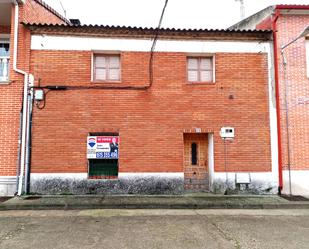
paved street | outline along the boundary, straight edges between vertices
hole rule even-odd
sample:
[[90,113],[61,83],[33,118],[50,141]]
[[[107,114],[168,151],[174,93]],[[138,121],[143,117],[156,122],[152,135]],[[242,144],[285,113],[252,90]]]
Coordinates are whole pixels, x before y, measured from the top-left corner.
[[0,211],[0,249],[18,248],[47,249],[70,248],[118,248],[145,248],[149,249],[156,248],[187,248],[246,248],[250,249],[259,248],[276,248],[295,249],[308,248],[309,242],[309,210],[305,209],[293,210],[240,210],[104,210],[62,211]]

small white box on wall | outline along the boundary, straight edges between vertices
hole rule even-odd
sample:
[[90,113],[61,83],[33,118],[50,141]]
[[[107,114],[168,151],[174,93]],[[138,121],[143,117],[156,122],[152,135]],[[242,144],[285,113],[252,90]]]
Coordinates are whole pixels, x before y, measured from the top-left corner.
[[40,101],[44,100],[44,90],[40,89],[36,89],[38,90],[35,90],[34,98],[36,101]]
[[223,138],[234,138],[235,134],[235,129],[232,127],[222,127],[220,131],[220,136]]

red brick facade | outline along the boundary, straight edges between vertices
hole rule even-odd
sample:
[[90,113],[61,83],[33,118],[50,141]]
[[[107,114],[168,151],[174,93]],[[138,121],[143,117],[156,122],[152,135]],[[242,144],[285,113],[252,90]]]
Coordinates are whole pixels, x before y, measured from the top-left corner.
[[[15,7],[12,3],[11,14],[11,26],[0,26],[0,34],[10,34],[10,73],[9,82],[3,83],[0,84],[0,89],[1,93],[0,100],[0,116],[1,114],[0,125],[1,129],[0,134],[0,176],[16,176],[16,172],[18,153],[18,142],[19,118],[22,101],[23,85],[24,79],[23,75],[16,73],[13,69],[14,34]],[[19,22],[32,22],[65,23],[63,19],[56,15],[37,1],[35,0],[27,0],[25,5],[19,4]],[[18,60],[17,67],[22,70],[29,72],[30,46],[30,34],[29,30],[25,29],[23,25],[19,23],[18,32]]]
[[[296,194],[303,194],[307,195],[309,190],[308,176],[309,172],[309,136],[307,135],[309,127],[309,121],[308,102],[309,94],[308,87],[309,81],[307,69],[309,58],[306,61],[306,52],[309,53],[306,49],[306,44],[308,44],[308,34],[303,33],[304,29],[309,27],[309,5],[276,5],[263,10],[248,18],[234,25],[233,28],[242,28],[246,29],[250,28],[265,29],[272,29],[274,33],[274,60],[276,72],[276,82],[278,89],[277,104],[279,112],[280,121],[278,141],[282,152],[279,156],[279,171],[283,177],[280,177],[280,186],[283,187],[283,193]],[[281,48],[286,45],[283,52]]]
[[[309,90],[308,92],[309,81],[306,70],[306,64],[309,63],[306,59],[306,39],[303,37],[285,49],[285,54],[287,63],[286,70],[287,79],[284,76],[283,59],[281,55],[278,62],[280,75],[279,80],[280,94],[282,142],[283,156],[283,168],[288,169],[288,150],[287,139],[286,118],[285,103],[286,79],[288,86],[288,97],[287,95],[289,122],[290,150],[291,160],[290,164],[292,170],[300,170],[309,169],[309,137],[307,134],[309,131],[309,107],[308,103],[301,100],[309,97]],[[279,47],[277,52],[280,54],[279,50],[282,45],[286,44],[296,38],[309,24],[309,14],[307,15],[282,15],[278,18],[277,25],[277,35]]]
[[[12,176],[16,175],[17,157],[17,138],[19,123],[18,115],[19,113],[18,108],[20,105],[20,95],[17,94],[19,88],[18,86],[4,85],[0,84],[0,89],[1,93],[0,100],[0,111],[1,115],[0,124],[1,129],[0,132],[0,175],[7,175]],[[0,27],[0,34],[10,35],[11,27],[2,25]],[[12,109],[16,115],[10,112]],[[12,102],[15,98],[16,102]],[[21,94],[21,89],[19,93]]]
[[38,23],[57,24],[66,24],[68,21],[61,16],[51,8],[42,1],[40,0],[26,0],[25,5],[21,6],[21,13],[23,14],[22,21],[28,23]]
[[[308,101],[302,101],[309,97],[308,88],[309,80],[307,76],[306,67],[308,61],[306,61],[306,38],[302,37],[298,40],[287,47],[284,51],[287,63],[285,72],[283,64],[283,58],[281,54],[281,47],[292,41],[303,32],[305,28],[309,26],[309,7],[305,5],[301,6],[296,5],[285,6],[287,5],[279,5],[274,7],[274,10],[263,20],[253,25],[258,29],[273,29],[272,22],[276,19],[276,25],[277,47],[278,61],[276,61],[279,71],[279,80],[278,78],[280,101],[281,132],[282,144],[282,153],[283,169],[288,170],[288,147],[290,147],[290,165],[292,170],[309,170],[309,136],[306,135],[308,131],[309,127]],[[290,145],[288,146],[287,129],[286,114],[286,98],[288,105],[289,127]],[[293,13],[286,14],[287,9]],[[288,85],[288,90],[286,93],[286,85]],[[287,92],[287,99],[285,96]],[[285,73],[287,77],[285,79]]]
[[[154,59],[154,85],[146,91],[126,90],[82,90],[50,91],[46,97],[46,107],[42,110],[34,109],[33,120],[32,173],[87,172],[86,139],[89,132],[120,132],[120,153],[119,172],[183,172],[183,153],[184,147],[183,136],[184,130],[193,131],[198,127],[204,132],[214,133],[215,145],[215,171],[224,172],[224,145],[219,133],[221,126],[234,126],[236,131],[236,139],[228,144],[228,171],[259,172],[271,171],[270,132],[268,98],[268,76],[267,55],[262,53],[216,53],[215,58],[216,83],[193,85],[187,83],[186,63],[187,53],[156,52]],[[41,85],[81,85],[86,86],[104,84],[91,82],[91,52],[83,51],[58,51],[32,50],[31,55],[31,72],[39,80]],[[141,86],[149,84],[148,71],[149,54],[144,52],[121,52],[121,74],[122,82],[113,84]]]

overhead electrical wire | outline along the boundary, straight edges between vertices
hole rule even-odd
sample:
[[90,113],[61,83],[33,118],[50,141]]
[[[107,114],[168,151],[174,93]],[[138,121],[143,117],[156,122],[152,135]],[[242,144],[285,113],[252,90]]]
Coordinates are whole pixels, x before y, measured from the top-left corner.
[[167,7],[168,1],[169,0],[165,0],[165,3],[163,8],[162,11],[157,28],[155,33],[155,37],[154,37],[150,52],[149,67],[149,84],[148,88],[150,88],[152,86],[153,82],[153,60],[154,52],[159,35],[159,33],[162,23],[166,7]]
[[[56,85],[52,85],[54,86],[49,85],[45,86],[35,86],[31,88],[38,89],[47,89],[51,91],[52,90],[85,90],[92,89],[101,90],[99,89],[106,90],[116,90],[114,89],[123,90],[145,90],[150,89],[152,85],[154,80],[153,77],[153,73],[154,53],[156,45],[159,35],[164,15],[168,2],[168,0],[165,0],[165,3],[162,10],[157,28],[156,27],[154,37],[153,39],[151,48],[149,52],[150,53],[149,62],[149,84],[146,86],[82,86],[74,85],[76,86]],[[45,106],[45,102],[42,107],[44,108]],[[43,108],[38,108],[41,109]]]

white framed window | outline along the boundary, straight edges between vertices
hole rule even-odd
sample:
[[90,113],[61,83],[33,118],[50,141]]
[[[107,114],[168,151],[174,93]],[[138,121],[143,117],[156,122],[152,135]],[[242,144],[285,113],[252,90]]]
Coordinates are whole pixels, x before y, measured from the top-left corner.
[[0,82],[7,82],[9,79],[9,70],[10,52],[10,44],[8,39],[0,39]]
[[93,57],[93,81],[119,82],[121,77],[120,59],[120,55],[118,54],[94,54]]
[[188,82],[193,83],[210,83],[214,82],[214,56],[207,56],[197,57],[189,56],[191,57],[187,57],[187,76]]

